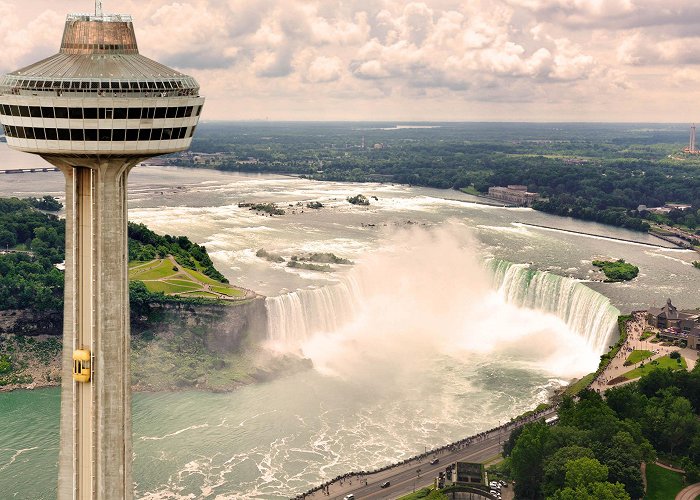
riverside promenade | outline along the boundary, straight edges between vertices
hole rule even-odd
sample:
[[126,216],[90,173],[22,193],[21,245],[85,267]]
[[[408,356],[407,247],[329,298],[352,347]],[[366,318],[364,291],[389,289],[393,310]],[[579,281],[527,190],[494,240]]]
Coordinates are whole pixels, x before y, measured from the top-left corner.
[[[446,466],[458,461],[483,463],[488,462],[501,453],[503,444],[508,438],[512,430],[533,421],[545,418],[556,414],[556,408],[549,408],[540,412],[419,455],[374,471],[363,471],[344,474],[324,483],[301,495],[297,496],[294,500],[321,499],[341,499],[350,492],[360,499],[394,499],[405,495],[431,484],[440,471],[444,471]],[[391,484],[384,489],[380,486],[387,481]],[[430,465],[432,459],[439,459],[438,463]]]
[[[687,348],[683,349],[671,346],[664,346],[652,342],[648,339],[642,341],[641,337],[647,326],[644,312],[635,312],[632,319],[628,324],[628,336],[618,353],[591,384],[589,388],[601,393],[610,388],[630,383],[639,379],[618,380],[625,373],[639,367],[642,363],[647,364],[654,360],[667,355],[674,351],[678,351],[686,361],[688,370],[692,370],[697,362],[699,351]],[[632,365],[624,366],[625,362],[633,350],[648,350],[654,352],[652,356]]]

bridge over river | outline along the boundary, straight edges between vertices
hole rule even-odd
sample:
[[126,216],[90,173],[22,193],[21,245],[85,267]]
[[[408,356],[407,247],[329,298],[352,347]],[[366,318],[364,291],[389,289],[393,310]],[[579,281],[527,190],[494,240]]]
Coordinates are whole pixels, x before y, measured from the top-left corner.
[[0,169],[0,174],[16,174],[28,173],[51,172],[59,172],[59,169],[52,167],[35,167],[33,168],[28,168],[6,169]]

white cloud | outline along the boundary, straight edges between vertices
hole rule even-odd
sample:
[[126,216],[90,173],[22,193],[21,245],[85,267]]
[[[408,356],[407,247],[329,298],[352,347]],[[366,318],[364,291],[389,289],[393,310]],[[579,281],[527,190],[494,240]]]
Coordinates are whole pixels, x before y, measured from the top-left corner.
[[342,62],[340,58],[334,57],[319,56],[313,59],[306,69],[304,76],[305,80],[312,83],[324,83],[336,81],[341,77],[342,69]]
[[[334,118],[362,118],[362,112],[372,112],[371,118],[398,116],[407,117],[469,119],[529,119],[545,115],[550,119],[582,112],[579,99],[590,113],[617,108],[615,116],[638,116],[639,101],[649,103],[688,91],[697,100],[690,87],[678,87],[673,78],[689,82],[700,73],[700,35],[700,4],[683,0],[260,0],[152,0],[148,1],[122,0],[118,10],[133,13],[141,53],[196,76],[209,100],[204,118],[257,118],[313,118],[314,110]],[[0,0],[0,41],[3,47],[2,68],[8,72],[57,52],[65,13],[56,11],[55,1]],[[645,109],[661,118],[669,107],[647,105]]]

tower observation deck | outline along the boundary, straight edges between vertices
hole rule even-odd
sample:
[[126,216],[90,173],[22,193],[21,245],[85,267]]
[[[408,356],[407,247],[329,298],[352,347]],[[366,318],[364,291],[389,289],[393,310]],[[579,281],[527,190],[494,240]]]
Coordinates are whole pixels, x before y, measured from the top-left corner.
[[[204,103],[196,80],[139,54],[131,18],[125,15],[104,15],[99,0],[94,14],[72,14],[67,17],[60,53],[0,78],[0,118],[10,148],[40,155],[63,172],[66,182],[66,265],[58,499],[126,499],[133,497],[131,416],[129,303],[127,233],[127,178],[131,169],[145,158],[188,149]],[[81,377],[72,378],[75,352],[88,369]]]

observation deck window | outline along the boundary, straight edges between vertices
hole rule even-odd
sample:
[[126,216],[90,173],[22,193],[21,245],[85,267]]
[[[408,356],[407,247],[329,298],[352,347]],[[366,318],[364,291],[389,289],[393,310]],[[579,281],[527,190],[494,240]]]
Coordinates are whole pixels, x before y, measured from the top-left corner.
[[136,107],[106,108],[52,107],[1,105],[0,110],[3,115],[9,116],[56,119],[129,119],[168,119],[189,117],[200,114],[202,106],[156,107],[140,108]]
[[80,129],[25,127],[7,125],[5,128],[6,136],[25,139],[89,141],[93,142],[98,141],[149,141],[182,139],[192,136],[196,127],[189,128],[185,127],[144,129]]

